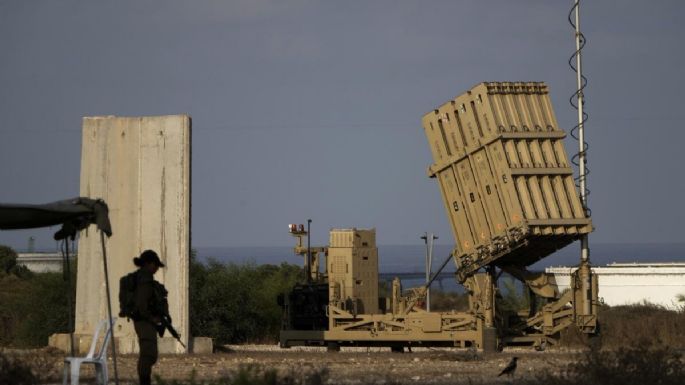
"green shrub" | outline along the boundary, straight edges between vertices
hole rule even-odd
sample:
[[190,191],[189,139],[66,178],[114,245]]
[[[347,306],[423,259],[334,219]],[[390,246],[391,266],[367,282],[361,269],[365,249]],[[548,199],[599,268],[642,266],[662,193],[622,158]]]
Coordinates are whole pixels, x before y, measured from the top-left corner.
[[0,344],[21,347],[37,347],[47,345],[50,334],[67,332],[68,318],[68,304],[67,300],[68,284],[60,273],[41,273],[33,274],[28,277],[18,277],[11,274],[0,277],[0,323],[3,327],[0,331]]
[[27,276],[31,274],[29,270],[25,267],[17,264],[17,260],[18,256],[16,252],[11,248],[0,244],[0,277],[4,274],[12,274],[18,276]]
[[[47,346],[48,338],[53,333],[67,332],[68,320],[68,304],[67,297],[69,285],[61,273],[32,273],[22,266],[16,265],[16,254],[12,249],[5,246],[0,246],[0,263],[3,267],[0,271],[0,345],[6,346],[29,347]],[[75,296],[74,285],[71,286],[72,294]],[[72,273],[72,284],[76,274]]]
[[18,255],[12,248],[2,245],[0,245],[0,270],[7,274],[15,267],[17,263],[17,259]]
[[438,312],[445,311],[445,312],[454,310],[457,311],[466,311],[469,309],[468,294],[464,293],[449,292],[432,289],[431,292],[431,311]]
[[224,265],[213,260],[206,264],[197,262],[192,258],[190,274],[190,295],[191,335],[213,337],[218,344],[253,342],[273,342],[277,340],[282,318],[282,311],[275,301],[279,294],[288,292],[302,275],[302,269],[297,266],[283,263],[279,266],[246,264],[240,265],[229,263]]

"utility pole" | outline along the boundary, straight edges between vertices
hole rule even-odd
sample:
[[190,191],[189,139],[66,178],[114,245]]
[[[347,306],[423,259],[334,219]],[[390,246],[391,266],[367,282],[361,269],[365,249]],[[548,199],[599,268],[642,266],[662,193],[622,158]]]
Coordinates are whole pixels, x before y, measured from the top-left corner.
[[311,282],[311,273],[312,269],[311,264],[312,264],[311,251],[311,225],[312,221],[311,219],[307,219],[307,252],[306,267],[305,272],[307,276],[306,280],[307,284]]
[[28,240],[28,245],[27,252],[30,253],[34,253],[35,251],[35,238],[34,236],[30,236]]
[[[423,239],[426,246],[426,256],[425,260],[426,282],[427,286],[431,282],[432,274],[432,263],[433,241],[439,238],[432,233],[425,232],[421,239]],[[431,293],[430,286],[428,286],[426,292],[426,310],[430,313],[430,291]]]

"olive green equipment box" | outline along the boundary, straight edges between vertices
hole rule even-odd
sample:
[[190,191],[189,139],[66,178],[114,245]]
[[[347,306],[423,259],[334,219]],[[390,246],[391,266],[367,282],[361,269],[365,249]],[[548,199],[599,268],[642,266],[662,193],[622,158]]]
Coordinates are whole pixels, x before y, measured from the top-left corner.
[[[455,246],[450,257],[457,266],[457,280],[465,287],[470,298],[468,312],[428,313],[419,306],[425,298],[425,286],[402,293],[400,280],[393,281],[391,298],[378,298],[378,258],[373,230],[332,230],[329,246],[306,250],[301,243],[307,233],[300,227],[290,232],[300,240],[294,252],[304,256],[308,280],[282,299],[284,318],[280,344],[285,347],[296,345],[353,345],[402,347],[415,345],[472,347],[491,350],[514,344],[532,345],[540,348],[556,342],[561,331],[573,325],[585,334],[593,334],[597,327],[597,281],[587,264],[582,264],[574,275],[571,290],[559,294],[552,275],[527,271],[527,267],[592,231],[592,223],[582,206],[562,140],[567,136],[557,123],[545,84],[540,82],[484,82],[423,116],[422,123],[433,157],[427,175],[437,180],[455,239]],[[529,308],[506,312],[498,308],[499,291],[496,283],[503,271],[520,280],[533,294]],[[325,270],[319,273],[318,262],[321,256],[325,256]]]

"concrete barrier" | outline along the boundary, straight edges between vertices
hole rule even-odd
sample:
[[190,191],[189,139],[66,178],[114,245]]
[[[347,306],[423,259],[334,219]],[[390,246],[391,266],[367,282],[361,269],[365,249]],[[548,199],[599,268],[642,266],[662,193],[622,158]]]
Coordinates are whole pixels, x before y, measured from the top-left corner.
[[[115,317],[119,310],[118,298],[119,278],[136,269],[131,260],[146,249],[155,249],[166,266],[154,276],[169,290],[169,310],[175,326],[187,346],[189,342],[189,309],[188,290],[190,245],[191,151],[191,118],[186,115],[148,117],[87,117],[83,118],[80,196],[103,199],[108,203],[113,231],[113,236],[106,241],[113,312]],[[83,232],[79,241],[79,255],[77,279],[75,333],[81,342],[91,335],[99,320],[107,318],[107,307],[102,254],[99,235],[95,230]],[[119,352],[126,354],[137,350],[132,322],[119,321],[115,327],[115,338],[120,341]],[[168,353],[185,353],[181,345],[161,340],[160,345]],[[50,341],[68,341],[68,337],[55,337]]]

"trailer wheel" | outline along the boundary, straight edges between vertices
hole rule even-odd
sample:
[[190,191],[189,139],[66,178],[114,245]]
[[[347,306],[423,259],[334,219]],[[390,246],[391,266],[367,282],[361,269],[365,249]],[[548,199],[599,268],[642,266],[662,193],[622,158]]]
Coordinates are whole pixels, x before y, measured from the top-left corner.
[[327,352],[339,352],[340,350],[340,346],[338,343],[334,342],[328,342],[327,345]]
[[402,346],[391,346],[391,352],[394,353],[404,353],[404,347]]
[[545,350],[547,345],[547,341],[545,340],[543,340],[534,346],[534,347],[536,351],[543,351]]

